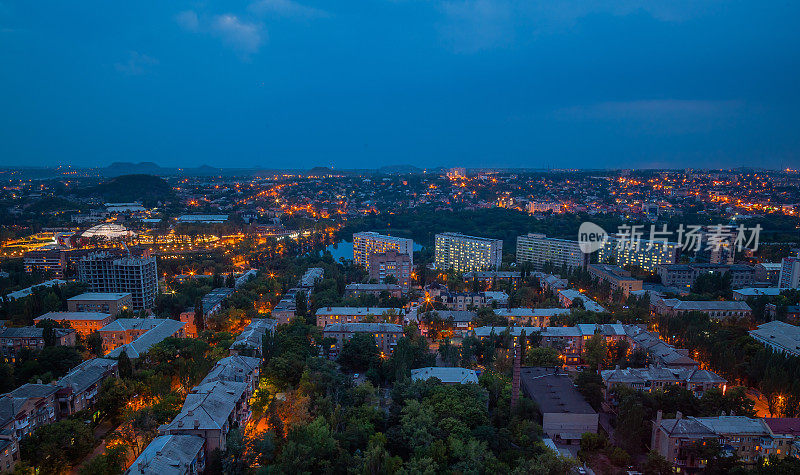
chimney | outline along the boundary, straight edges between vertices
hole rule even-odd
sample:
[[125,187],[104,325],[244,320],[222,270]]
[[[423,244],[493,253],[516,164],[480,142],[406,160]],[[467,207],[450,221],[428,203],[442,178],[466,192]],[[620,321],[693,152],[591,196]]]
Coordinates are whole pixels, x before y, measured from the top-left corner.
[[657,411],[656,419],[653,424],[651,439],[650,449],[657,451],[658,449],[658,445],[660,433],[660,428],[663,415],[662,409]]
[[177,424],[179,428],[183,426],[183,420],[179,420]]
[[194,428],[197,429],[199,428],[199,421],[200,420],[196,419],[194,421]]
[[188,416],[193,416],[193,411],[191,410],[190,409],[187,413]]
[[527,341],[525,337],[525,331],[523,330],[514,348],[515,352],[513,365],[512,380],[512,389],[510,405],[511,411],[513,413],[519,397],[521,364],[522,354]]

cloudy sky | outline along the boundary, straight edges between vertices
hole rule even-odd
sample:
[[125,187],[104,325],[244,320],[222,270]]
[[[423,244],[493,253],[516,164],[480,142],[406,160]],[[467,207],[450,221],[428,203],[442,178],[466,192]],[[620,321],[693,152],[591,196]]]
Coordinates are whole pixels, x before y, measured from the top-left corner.
[[306,168],[320,165],[347,168],[386,165],[590,168],[661,167],[800,166],[800,1],[624,0],[348,0],[344,1],[278,0],[140,0],[123,2],[103,0],[0,0],[0,163],[11,165],[104,165],[114,161],[153,161],[164,166]]

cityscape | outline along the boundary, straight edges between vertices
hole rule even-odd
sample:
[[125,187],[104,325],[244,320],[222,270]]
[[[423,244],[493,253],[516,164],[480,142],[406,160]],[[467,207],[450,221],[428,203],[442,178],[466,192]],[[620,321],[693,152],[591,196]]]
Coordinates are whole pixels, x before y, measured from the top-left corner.
[[402,0],[280,0],[137,2],[0,1],[0,444],[0,475],[252,475],[295,474],[401,475],[800,475],[800,28],[800,2],[630,1]]

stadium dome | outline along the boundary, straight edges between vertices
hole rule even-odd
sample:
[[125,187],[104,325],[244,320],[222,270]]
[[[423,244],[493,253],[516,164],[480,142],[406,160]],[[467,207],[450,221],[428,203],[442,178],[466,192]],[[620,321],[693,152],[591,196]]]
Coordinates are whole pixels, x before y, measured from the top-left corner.
[[85,231],[81,236],[83,238],[87,238],[98,237],[106,239],[117,239],[130,237],[134,235],[134,233],[130,231],[122,225],[111,223],[103,223],[92,227]]

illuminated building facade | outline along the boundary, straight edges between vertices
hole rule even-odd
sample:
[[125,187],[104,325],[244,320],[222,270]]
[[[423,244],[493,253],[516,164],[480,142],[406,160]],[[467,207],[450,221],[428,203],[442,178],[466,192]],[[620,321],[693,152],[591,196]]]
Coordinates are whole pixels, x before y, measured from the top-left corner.
[[679,244],[673,242],[657,241],[640,241],[637,246],[628,241],[612,237],[598,251],[598,263],[608,263],[612,262],[619,267],[636,266],[650,272],[655,272],[658,265],[672,264],[676,263]]
[[392,251],[409,256],[411,266],[413,267],[413,240],[385,235],[374,232],[362,232],[353,234],[353,259],[355,264],[363,266],[369,270],[370,264],[370,257],[374,254],[380,254]]
[[517,238],[516,258],[518,263],[531,262],[535,268],[540,269],[544,264],[549,262],[557,268],[565,266],[570,268],[581,267],[586,267],[589,255],[582,252],[577,241],[549,238],[543,234],[531,233]]
[[457,233],[447,232],[435,235],[435,264],[437,269],[447,270],[451,268],[458,272],[479,271],[499,268],[502,261],[503,240],[469,236]]

